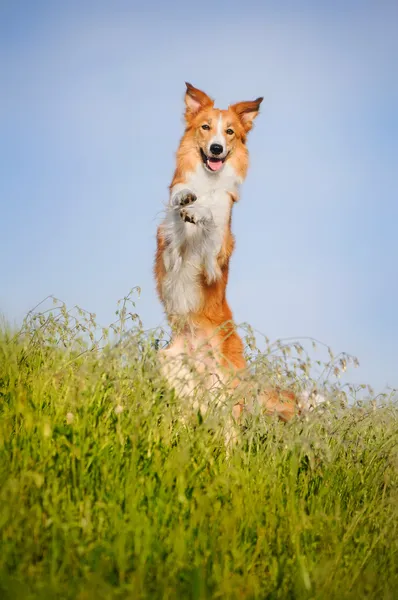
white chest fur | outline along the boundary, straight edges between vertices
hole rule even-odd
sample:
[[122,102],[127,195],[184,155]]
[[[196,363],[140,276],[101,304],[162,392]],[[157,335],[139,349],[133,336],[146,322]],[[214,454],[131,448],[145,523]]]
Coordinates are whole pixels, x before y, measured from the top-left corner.
[[[208,173],[201,164],[187,179],[187,183],[175,185],[171,190],[170,201],[162,227],[168,244],[163,257],[166,273],[163,284],[163,296],[167,313],[171,315],[186,315],[199,309],[202,300],[200,282],[200,277],[203,272],[209,283],[221,276],[217,261],[217,257],[221,249],[227,223],[230,217],[231,203],[230,193],[237,195],[240,182],[233,169],[227,163],[220,173]],[[196,201],[187,208],[195,223],[186,222],[181,218],[179,200],[184,191],[192,193],[196,196]]]

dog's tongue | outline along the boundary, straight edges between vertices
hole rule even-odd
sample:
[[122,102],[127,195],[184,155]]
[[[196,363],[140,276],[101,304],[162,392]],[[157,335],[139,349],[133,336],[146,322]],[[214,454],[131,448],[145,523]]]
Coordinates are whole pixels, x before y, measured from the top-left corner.
[[213,171],[217,171],[221,168],[223,163],[221,159],[218,159],[210,158],[207,160],[207,164],[209,168]]

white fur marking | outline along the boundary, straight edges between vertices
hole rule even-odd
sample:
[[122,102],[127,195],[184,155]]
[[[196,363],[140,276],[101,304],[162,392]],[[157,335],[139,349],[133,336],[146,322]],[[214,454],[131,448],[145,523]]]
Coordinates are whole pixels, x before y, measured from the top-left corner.
[[[230,215],[231,203],[230,193],[237,195],[241,181],[227,161],[219,173],[208,173],[200,163],[194,172],[188,175],[186,183],[176,185],[172,188],[168,207],[163,225],[163,231],[167,244],[163,257],[166,274],[163,283],[163,294],[166,310],[169,315],[186,315],[199,309],[201,301],[200,275],[204,270],[209,283],[218,279],[221,275],[217,262],[217,257],[221,249],[227,223]],[[197,197],[196,201],[185,206],[180,206],[180,200],[188,193],[192,193]],[[179,214],[182,209],[196,220],[196,224],[184,222]]]
[[227,147],[225,137],[223,134],[223,121],[222,114],[220,113],[217,125],[216,135],[212,137],[209,143],[208,148],[208,154],[211,154],[210,148],[212,144],[220,144],[223,148],[223,152],[219,156],[219,158],[225,158],[227,151]]

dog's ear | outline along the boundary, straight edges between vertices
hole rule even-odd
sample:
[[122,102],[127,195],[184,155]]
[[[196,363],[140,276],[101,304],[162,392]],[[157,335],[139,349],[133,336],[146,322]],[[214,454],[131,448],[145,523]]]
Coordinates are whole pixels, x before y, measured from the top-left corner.
[[186,82],[186,86],[185,103],[186,107],[185,116],[187,122],[189,122],[200,110],[204,108],[211,107],[214,105],[214,101],[202,91],[194,87],[189,83]]
[[260,97],[253,101],[247,101],[238,103],[231,106],[230,105],[230,109],[234,111],[238,115],[247,133],[252,128],[254,119],[258,115],[261,102],[263,101],[263,97]]

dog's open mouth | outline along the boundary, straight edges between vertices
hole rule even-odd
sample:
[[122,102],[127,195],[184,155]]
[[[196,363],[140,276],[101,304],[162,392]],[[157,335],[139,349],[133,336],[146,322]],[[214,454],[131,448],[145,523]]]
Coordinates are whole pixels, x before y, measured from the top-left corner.
[[223,158],[212,157],[208,157],[203,151],[201,148],[201,153],[202,159],[204,163],[208,169],[214,172],[219,171],[222,167],[228,155]]

